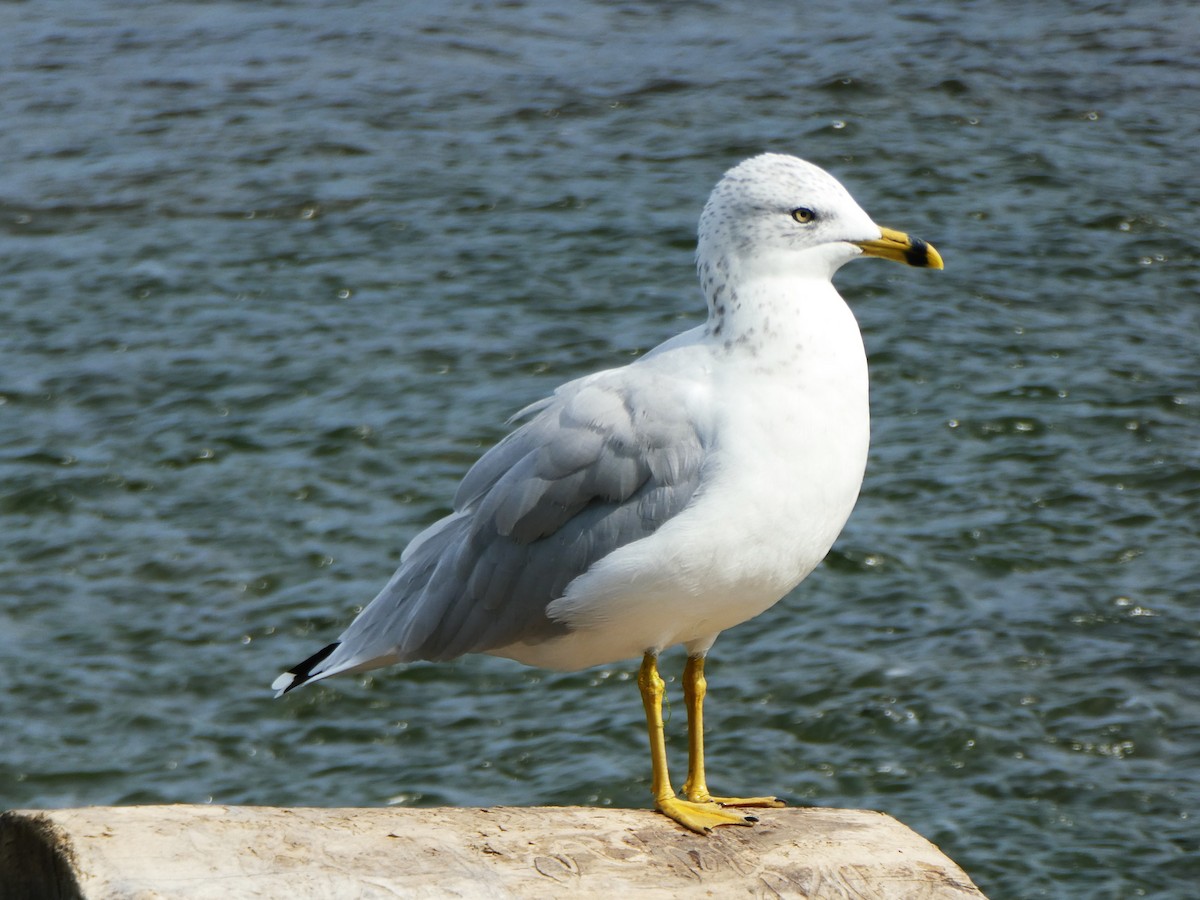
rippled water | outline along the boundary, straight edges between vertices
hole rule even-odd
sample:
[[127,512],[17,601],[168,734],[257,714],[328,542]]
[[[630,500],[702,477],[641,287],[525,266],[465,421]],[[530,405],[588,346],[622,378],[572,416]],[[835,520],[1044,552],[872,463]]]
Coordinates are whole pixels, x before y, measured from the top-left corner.
[[[382,3],[74,2],[0,6],[0,639],[0,806],[205,802],[269,804],[647,804],[649,770],[632,662],[563,676],[486,658],[390,670],[270,700],[275,673],[332,637],[388,577],[406,540],[445,511],[456,481],[514,411],[567,378],[632,357],[699,320],[702,308],[690,264],[696,217],[725,167],[763,148],[793,152],[831,168],[879,221],[930,239],[948,261],[944,274],[857,263],[838,276],[863,325],[872,365],[875,438],[863,498],[828,563],[773,611],[721,637],[710,663],[710,777],[715,789],[776,791],[797,803],[884,809],[941,845],[991,897],[1193,897],[1200,874],[1200,649],[1196,614],[1200,462],[1197,377],[1197,8],[1191,3],[697,3]],[[676,683],[671,752],[681,765],[683,716]]]

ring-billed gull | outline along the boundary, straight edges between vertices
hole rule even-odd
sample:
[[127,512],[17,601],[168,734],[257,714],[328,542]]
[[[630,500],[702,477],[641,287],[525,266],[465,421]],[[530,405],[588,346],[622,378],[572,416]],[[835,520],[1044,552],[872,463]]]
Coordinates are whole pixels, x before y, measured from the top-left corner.
[[[656,808],[696,833],[756,819],[726,808],[782,806],[773,797],[717,798],[708,793],[703,760],[704,659],[720,632],[762,613],[800,583],[826,555],[851,512],[863,479],[869,436],[867,362],[856,319],[830,281],[837,268],[863,254],[939,269],[943,263],[932,246],[876,225],[833,177],[816,166],[790,156],[764,153],[729,170],[715,187],[700,217],[697,268],[708,309],[707,322],[671,339],[632,363],[571,381],[515,416],[527,421],[483,456],[466,474],[454,499],[454,511],[411,540],[392,579],[338,639],[279,677],[273,685],[280,695],[313,680],[412,660],[447,660],[472,651],[512,658],[530,665],[570,670],[642,656],[638,679],[645,709],[652,755],[652,790]],[[661,708],[664,686],[656,668],[659,652],[678,643],[688,652],[683,681],[688,718],[689,767],[680,797],[668,777]]]

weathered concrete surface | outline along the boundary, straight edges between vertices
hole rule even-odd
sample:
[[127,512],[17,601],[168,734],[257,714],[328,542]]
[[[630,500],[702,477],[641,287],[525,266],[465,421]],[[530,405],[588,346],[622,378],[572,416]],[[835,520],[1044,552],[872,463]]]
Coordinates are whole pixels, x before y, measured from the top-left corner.
[[320,809],[205,806],[154,806],[7,812],[0,819],[0,900],[83,898],[90,900],[223,900],[230,897],[338,900],[342,898],[599,898],[776,897],[851,900],[958,900],[984,897],[965,874],[933,845],[888,816],[868,811],[815,809],[762,810],[756,827],[726,827],[707,837],[695,836],[649,810],[557,808]]

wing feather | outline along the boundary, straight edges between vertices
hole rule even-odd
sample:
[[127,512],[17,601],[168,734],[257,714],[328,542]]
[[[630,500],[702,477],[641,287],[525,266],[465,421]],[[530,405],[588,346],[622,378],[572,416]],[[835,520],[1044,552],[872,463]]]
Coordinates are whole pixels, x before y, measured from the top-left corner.
[[691,384],[652,370],[630,377],[628,368],[608,371],[565,385],[552,397],[529,408],[536,415],[486,453],[466,475],[455,497],[455,512],[416,537],[403,554],[401,566],[385,588],[341,636],[339,646],[311,676],[416,659],[447,659],[469,652],[485,652],[520,642],[534,642],[563,634],[567,627],[547,617],[546,609],[572,581],[614,550],[651,534],[686,507],[698,487],[706,457],[709,429]]

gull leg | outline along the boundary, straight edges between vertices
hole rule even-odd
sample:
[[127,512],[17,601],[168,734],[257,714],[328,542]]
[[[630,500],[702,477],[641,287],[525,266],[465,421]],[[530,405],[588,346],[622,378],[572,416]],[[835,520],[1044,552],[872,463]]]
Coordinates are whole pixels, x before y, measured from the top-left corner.
[[703,705],[707,685],[704,673],[704,655],[689,656],[684,670],[683,683],[685,703],[687,708],[689,745],[689,760],[688,775],[683,788],[683,794],[690,801],[700,803],[711,802],[724,806],[772,808],[785,807],[784,803],[773,797],[728,798],[711,796],[706,783],[704,758]]
[[702,834],[710,833],[713,828],[724,825],[747,825],[757,821],[752,817],[727,811],[711,800],[698,801],[678,798],[672,789],[668,773],[662,714],[662,703],[664,684],[657,670],[656,654],[646,653],[639,671],[638,680],[646,715],[652,763],[652,791],[656,809],[690,830]]

